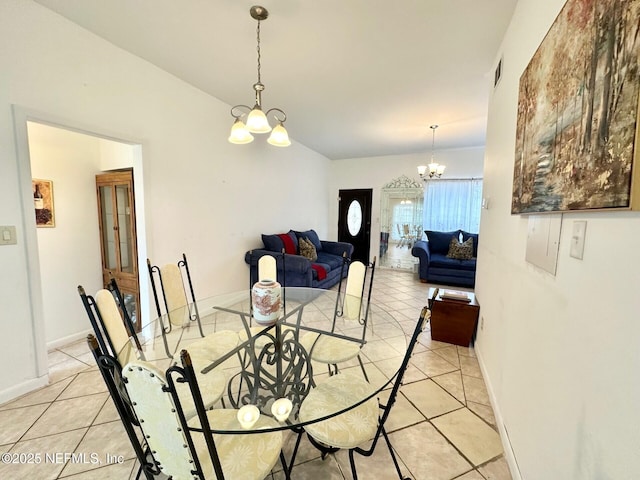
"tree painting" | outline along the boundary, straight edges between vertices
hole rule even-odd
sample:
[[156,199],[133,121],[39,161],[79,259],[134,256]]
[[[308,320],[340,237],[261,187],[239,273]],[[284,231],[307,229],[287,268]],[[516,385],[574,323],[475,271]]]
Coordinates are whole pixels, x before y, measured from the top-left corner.
[[517,115],[516,145],[512,205],[512,214],[617,208],[630,208],[633,157],[639,155],[634,150],[638,116],[640,81],[639,63],[640,53],[640,0],[568,0],[539,47],[520,79]]

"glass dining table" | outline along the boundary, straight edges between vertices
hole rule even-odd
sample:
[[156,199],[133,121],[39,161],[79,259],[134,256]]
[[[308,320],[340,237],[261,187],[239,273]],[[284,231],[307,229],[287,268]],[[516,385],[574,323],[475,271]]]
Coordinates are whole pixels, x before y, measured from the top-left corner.
[[[226,392],[222,399],[224,407],[250,408],[260,414],[276,418],[279,426],[268,431],[291,429],[298,430],[305,425],[327,419],[356,407],[388,387],[400,368],[406,349],[406,337],[400,323],[383,308],[373,303],[368,305],[369,311],[366,327],[356,320],[349,320],[333,313],[345,302],[344,294],[328,290],[294,287],[282,288],[280,312],[274,325],[260,325],[252,318],[251,292],[246,290],[206,298],[157,318],[143,327],[138,335],[139,345],[130,341],[131,355],[152,363],[163,370],[180,364],[181,351],[206,343],[209,360],[206,364],[198,363],[197,379],[202,384],[209,372],[224,372],[228,380]],[[333,409],[302,418],[298,415],[302,403],[310,390],[329,376],[327,365],[311,360],[314,337],[325,335],[348,341],[363,342],[364,331],[364,341],[360,354],[368,379],[368,388],[345,391],[343,401]],[[222,425],[210,425],[214,433],[240,434],[265,433],[264,428],[252,428],[239,417],[238,422]],[[339,365],[341,374],[363,376],[360,365],[354,360]],[[228,341],[230,332],[237,335],[232,343]],[[379,369],[374,362],[385,365]]]

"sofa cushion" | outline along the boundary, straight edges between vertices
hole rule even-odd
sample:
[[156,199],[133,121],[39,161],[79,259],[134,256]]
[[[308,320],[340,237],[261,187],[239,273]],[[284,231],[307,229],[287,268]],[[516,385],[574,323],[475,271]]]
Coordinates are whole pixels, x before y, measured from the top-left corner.
[[462,238],[463,242],[470,238],[474,239],[473,240],[473,257],[477,257],[478,243],[479,234],[475,234],[464,231],[461,231],[462,235]]
[[476,258],[472,258],[467,260],[461,260],[450,258],[443,254],[435,254],[431,256],[431,260],[429,263],[429,267],[430,269],[434,268],[438,269],[443,268],[454,270],[467,270],[474,271],[476,268]]
[[320,240],[316,232],[312,229],[307,231],[292,231],[298,239],[302,238],[306,238],[312,242],[315,247],[317,252],[320,252],[322,249],[322,245]]
[[342,267],[343,261],[343,257],[327,253],[323,251],[319,251],[321,252],[317,252],[318,257],[316,262],[328,265],[326,266],[330,269],[328,270],[339,269]]
[[299,250],[301,255],[307,258],[313,262],[317,260],[318,257],[316,249],[312,242],[304,237],[299,238]]
[[461,260],[467,260],[473,258],[473,238],[469,238],[465,241],[461,242],[455,237],[451,239],[448,252],[446,256],[450,258]]
[[284,248],[286,254],[297,254],[298,246],[298,240],[295,234],[290,230],[289,232],[281,234],[274,234],[268,235],[262,234],[262,239],[265,249],[269,251],[281,253]]
[[425,233],[427,237],[429,244],[429,249],[430,253],[442,254],[446,255],[449,249],[449,245],[452,238],[459,239],[460,230],[453,231],[449,232],[445,232],[433,231],[426,230]]

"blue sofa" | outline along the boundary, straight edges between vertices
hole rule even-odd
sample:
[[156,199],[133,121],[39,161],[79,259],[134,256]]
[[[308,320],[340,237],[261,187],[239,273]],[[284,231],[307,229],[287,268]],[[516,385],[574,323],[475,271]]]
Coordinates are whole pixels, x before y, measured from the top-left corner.
[[[345,254],[348,262],[351,258],[354,248],[350,243],[320,240],[315,230],[299,231],[291,230],[287,233],[261,236],[265,248],[248,251],[245,255],[245,261],[250,267],[250,285],[257,281],[257,264],[260,257],[267,254],[275,257],[278,271],[278,282],[284,286],[322,288],[327,290],[339,282],[341,274],[346,278],[347,270],[346,265],[343,273],[343,254]],[[299,254],[299,241],[301,237],[306,238],[312,242],[316,250],[318,260],[312,261]]]
[[[429,241],[417,241],[412,248],[412,256],[419,258],[419,277],[422,282],[427,282],[446,285],[468,287],[475,287],[476,262],[478,243],[478,234],[469,233],[462,230],[448,232],[424,231]],[[447,257],[451,239],[454,237],[463,242],[473,237],[473,258],[462,260]]]

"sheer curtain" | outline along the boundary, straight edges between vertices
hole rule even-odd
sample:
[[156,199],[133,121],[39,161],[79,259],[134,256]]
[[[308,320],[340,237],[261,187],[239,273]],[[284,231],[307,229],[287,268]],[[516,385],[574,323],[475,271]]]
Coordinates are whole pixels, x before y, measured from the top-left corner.
[[482,179],[470,179],[448,180],[439,179],[426,182],[424,198],[423,221],[423,230],[448,231],[461,229],[471,233],[479,233],[482,193]]

